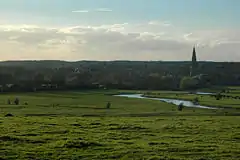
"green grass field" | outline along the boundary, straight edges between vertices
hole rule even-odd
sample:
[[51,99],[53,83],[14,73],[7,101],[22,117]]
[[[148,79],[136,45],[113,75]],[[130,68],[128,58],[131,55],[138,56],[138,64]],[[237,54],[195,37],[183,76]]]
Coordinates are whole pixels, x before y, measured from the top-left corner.
[[[177,111],[177,107],[173,105],[153,100],[124,98],[111,96],[115,91],[84,91],[80,92],[62,92],[7,94],[0,95],[0,159],[8,160],[15,159],[25,160],[26,159],[91,159],[157,159],[190,159],[240,159],[240,131],[239,116],[234,116],[239,110],[226,109],[214,110],[190,108],[186,108],[181,112]],[[8,99],[14,100],[15,96],[20,99],[20,106],[6,104]],[[106,103],[110,101],[112,105],[110,109],[106,109]],[[5,117],[7,113],[12,113],[13,117]]]
[[[209,95],[198,95],[190,94],[186,92],[179,92],[171,91],[173,92],[159,91],[151,91],[153,92],[148,92],[144,94],[146,97],[163,98],[175,99],[186,100],[192,101],[193,100],[196,98],[198,98],[201,105],[208,106],[216,107],[233,108],[240,109],[240,99],[228,98],[223,98],[220,100],[216,100],[216,98]],[[224,93],[224,95],[237,96],[239,96],[240,90],[233,90],[228,93]]]
[[227,90],[229,93],[226,94],[229,95],[240,96],[240,87],[238,86],[230,86],[228,87],[216,87],[201,89],[198,91],[207,92],[213,92],[217,93],[222,91],[223,90]]

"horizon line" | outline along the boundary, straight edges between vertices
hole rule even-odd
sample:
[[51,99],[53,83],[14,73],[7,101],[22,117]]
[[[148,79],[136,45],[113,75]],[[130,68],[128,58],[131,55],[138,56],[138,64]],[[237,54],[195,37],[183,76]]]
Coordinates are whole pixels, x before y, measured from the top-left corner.
[[[52,61],[52,62],[54,61],[71,63],[82,62],[191,62],[191,60],[79,60],[75,61],[65,60],[57,60],[59,59],[54,60],[50,60],[44,59],[46,60],[4,60],[0,60],[0,63],[9,62],[44,62],[48,61],[48,62]],[[208,62],[225,63],[240,63],[240,61],[220,61],[204,60],[200,60],[196,62]]]

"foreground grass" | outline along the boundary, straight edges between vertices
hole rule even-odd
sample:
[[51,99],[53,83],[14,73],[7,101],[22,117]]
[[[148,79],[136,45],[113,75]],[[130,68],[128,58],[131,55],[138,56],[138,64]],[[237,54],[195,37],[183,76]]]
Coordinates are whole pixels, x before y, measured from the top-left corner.
[[[97,159],[178,159],[240,159],[240,133],[239,116],[223,116],[226,115],[233,115],[237,112],[234,110],[213,110],[190,108],[184,108],[183,112],[178,112],[176,106],[153,100],[139,99],[132,99],[110,96],[112,92],[85,91],[87,92],[71,92],[10,94],[0,95],[0,158],[5,160],[18,159],[22,160],[31,159]],[[9,97],[12,101],[15,97],[19,97],[21,105],[18,106],[6,104]],[[105,106],[109,100],[112,104],[111,108],[106,110]],[[5,117],[6,113],[11,113],[14,117]]]
[[240,127],[239,123],[240,117],[211,117],[207,116],[197,117],[164,117],[132,118],[115,118],[111,117],[99,118],[60,117],[24,117],[0,118],[0,124],[1,128],[0,133],[0,153],[2,159],[95,159],[155,159],[182,159],[240,159],[240,142]]

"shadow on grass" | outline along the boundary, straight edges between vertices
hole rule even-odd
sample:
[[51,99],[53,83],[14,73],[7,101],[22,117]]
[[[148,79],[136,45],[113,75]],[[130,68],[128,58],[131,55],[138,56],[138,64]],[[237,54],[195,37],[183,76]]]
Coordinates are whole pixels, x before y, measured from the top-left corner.
[[72,148],[85,149],[95,147],[103,146],[103,145],[97,142],[90,142],[82,140],[70,140],[72,141],[67,141],[63,146],[63,147],[68,148]]
[[147,128],[140,126],[125,125],[119,125],[117,126],[112,126],[108,129],[111,130],[115,130],[128,131],[128,130],[131,131],[135,131],[146,130]]
[[28,143],[37,144],[46,143],[44,141],[38,140],[32,140],[19,138],[10,136],[1,136],[0,139],[0,141],[7,142],[22,143]]

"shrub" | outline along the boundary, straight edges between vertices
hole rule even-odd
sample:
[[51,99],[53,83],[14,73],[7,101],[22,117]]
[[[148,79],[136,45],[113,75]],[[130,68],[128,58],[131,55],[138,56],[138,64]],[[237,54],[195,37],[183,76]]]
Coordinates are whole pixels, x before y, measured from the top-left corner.
[[14,102],[16,104],[14,105],[19,105],[19,99],[17,97]]
[[184,106],[183,107],[183,103],[182,103],[178,105],[178,110],[181,111],[182,111]]
[[109,101],[106,106],[107,109],[110,109],[111,105],[111,103]]
[[223,96],[219,93],[215,96],[216,98],[216,100],[220,100],[222,97]]
[[193,103],[195,104],[199,104],[199,100],[197,96],[195,99],[194,97]]
[[9,113],[4,116],[6,117],[13,117],[14,115],[10,113]]

